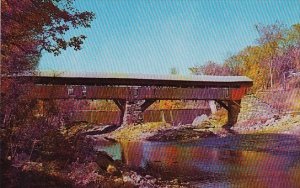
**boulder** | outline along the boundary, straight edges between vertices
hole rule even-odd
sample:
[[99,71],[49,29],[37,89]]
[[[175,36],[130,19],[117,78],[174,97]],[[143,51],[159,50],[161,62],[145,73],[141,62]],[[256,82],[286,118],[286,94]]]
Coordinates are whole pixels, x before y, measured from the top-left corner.
[[116,187],[122,187],[124,183],[122,178],[116,178],[114,181]]
[[107,170],[107,169],[109,165],[113,165],[114,163],[114,161],[111,156],[110,156],[104,152],[100,151],[97,152],[96,162],[99,166],[101,169],[106,170]]
[[192,125],[195,126],[201,125],[203,123],[208,121],[209,119],[207,115],[205,114],[200,115],[202,116],[198,116],[193,120]]
[[211,113],[214,114],[218,111],[217,110],[216,104],[214,100],[210,100],[209,102],[209,106],[211,110]]
[[110,174],[116,174],[118,172],[117,168],[113,165],[109,164],[107,167],[107,170],[106,171]]
[[113,131],[118,128],[117,126],[113,125],[107,125],[103,126],[104,125],[100,126],[96,126],[91,129],[89,129],[83,133],[86,135],[96,135],[108,133]]

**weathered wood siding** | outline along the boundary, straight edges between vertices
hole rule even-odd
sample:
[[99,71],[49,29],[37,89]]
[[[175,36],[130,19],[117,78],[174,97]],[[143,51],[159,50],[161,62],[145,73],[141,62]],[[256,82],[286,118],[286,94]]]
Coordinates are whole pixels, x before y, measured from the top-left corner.
[[[205,114],[209,115],[211,113],[209,109],[182,109],[170,110],[164,109],[166,110],[146,110],[144,113],[144,122],[157,122],[162,121],[163,117],[161,116],[164,116],[165,121],[169,123],[173,123],[175,125],[180,124],[178,123],[185,124],[189,124],[193,122],[193,121],[198,115]],[[70,119],[77,121],[85,121],[93,123],[113,124],[117,125],[119,123],[120,119],[120,112],[118,111],[76,111],[78,112],[74,112]]]
[[191,100],[212,100],[216,99],[221,100],[239,100],[243,97],[246,92],[246,87],[238,88],[179,88],[157,87],[137,87],[139,88],[131,87],[103,86],[74,86],[52,85],[35,85],[32,89],[32,97],[40,99],[66,99],[70,98],[81,99],[113,99],[136,100],[152,99],[163,100],[174,100],[178,99]]

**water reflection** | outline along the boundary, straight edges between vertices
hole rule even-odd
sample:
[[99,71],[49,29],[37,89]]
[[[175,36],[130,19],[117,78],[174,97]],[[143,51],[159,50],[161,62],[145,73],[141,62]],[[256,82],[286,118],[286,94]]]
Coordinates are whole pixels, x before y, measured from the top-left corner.
[[105,144],[99,147],[100,150],[104,150],[117,159],[123,160],[126,164],[135,169],[142,168],[147,171],[147,173],[167,179],[177,178],[181,180],[194,182],[195,186],[202,186],[241,187],[300,187],[300,143],[299,138],[283,135],[238,135],[236,136],[221,138],[212,138],[190,143],[182,143],[142,142],[128,142]]

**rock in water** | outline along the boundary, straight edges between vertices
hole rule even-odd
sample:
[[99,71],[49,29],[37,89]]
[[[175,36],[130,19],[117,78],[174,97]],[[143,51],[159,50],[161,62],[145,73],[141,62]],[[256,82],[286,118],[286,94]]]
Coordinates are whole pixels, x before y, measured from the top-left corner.
[[209,119],[207,115],[205,114],[200,115],[202,116],[197,116],[193,121],[192,125],[195,126],[202,124],[204,121],[208,121]]
[[90,129],[85,132],[86,135],[96,135],[108,133],[113,131],[118,128],[117,126],[113,125],[107,125],[103,126],[95,126],[94,128]]
[[209,102],[209,106],[211,110],[211,113],[214,114],[217,112],[217,108],[214,100],[210,100]]
[[108,169],[106,168],[110,165],[113,165],[114,163],[114,161],[111,156],[110,156],[104,152],[100,151],[98,151],[97,154],[96,162],[99,166],[101,169],[106,170]]
[[117,172],[117,168],[114,166],[110,164],[109,164],[107,168],[107,172],[110,174],[115,174]]

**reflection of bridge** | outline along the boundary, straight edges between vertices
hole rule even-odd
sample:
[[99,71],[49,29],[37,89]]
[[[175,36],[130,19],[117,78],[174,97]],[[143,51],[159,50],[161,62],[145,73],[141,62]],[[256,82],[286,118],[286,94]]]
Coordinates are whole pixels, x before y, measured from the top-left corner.
[[247,88],[252,86],[252,80],[244,76],[190,76],[168,75],[163,76],[159,75],[137,75],[115,74],[74,74],[62,73],[57,75],[44,73],[39,73],[34,75],[27,75],[22,77],[30,77],[34,79],[35,85],[32,89],[32,97],[39,99],[67,99],[71,98],[80,99],[110,99],[114,101],[120,110],[123,121],[126,124],[142,122],[142,112],[157,100],[215,100],[228,111],[228,125],[233,125],[237,120],[237,116],[239,112],[241,98],[246,94]]

